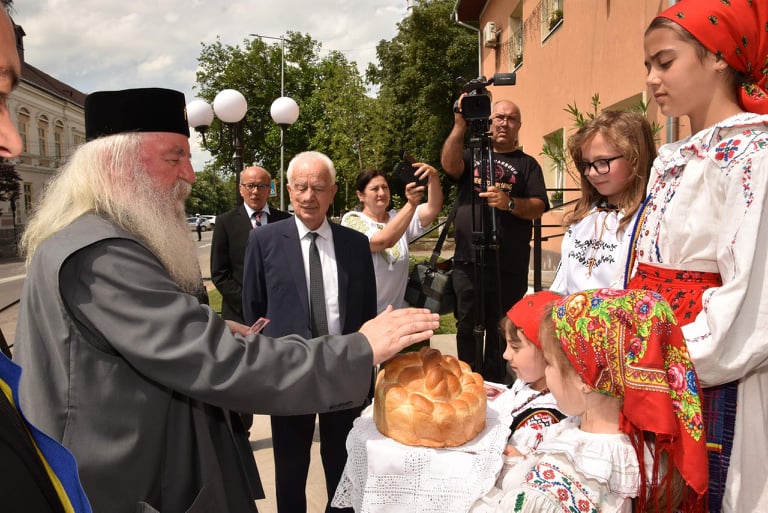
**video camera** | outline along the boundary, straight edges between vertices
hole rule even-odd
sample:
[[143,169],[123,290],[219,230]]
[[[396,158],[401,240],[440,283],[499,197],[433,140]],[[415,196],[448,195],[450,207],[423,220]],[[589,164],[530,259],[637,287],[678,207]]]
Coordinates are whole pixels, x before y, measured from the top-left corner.
[[461,77],[457,78],[457,82],[462,85],[462,92],[467,94],[461,98],[460,110],[457,102],[454,106],[454,112],[461,112],[466,121],[484,120],[487,121],[491,113],[491,103],[490,92],[486,87],[490,85],[504,86],[515,85],[516,81],[516,74],[514,73],[497,73],[488,80],[483,76],[472,80],[466,81]]

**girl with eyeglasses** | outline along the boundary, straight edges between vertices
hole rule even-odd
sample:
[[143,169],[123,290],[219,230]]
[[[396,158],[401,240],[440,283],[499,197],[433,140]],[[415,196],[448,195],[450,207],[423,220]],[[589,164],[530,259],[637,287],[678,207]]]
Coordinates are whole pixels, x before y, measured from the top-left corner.
[[656,17],[646,30],[644,42],[647,83],[661,112],[668,117],[688,117],[692,136],[662,147],[653,166],[646,203],[638,226],[635,251],[637,266],[628,287],[655,290],[669,300],[679,320],[702,385],[705,423],[709,456],[709,512],[743,512],[768,511],[768,428],[768,227],[765,223],[768,186],[768,97],[765,90],[768,67],[768,3],[764,0],[682,0]]
[[652,130],[647,120],[639,113],[622,111],[605,111],[579,129],[568,141],[568,151],[580,174],[581,195],[574,208],[564,219],[568,227],[561,246],[561,260],[550,290],[563,294],[599,287],[621,286],[633,224],[644,197],[650,168],[656,154]]

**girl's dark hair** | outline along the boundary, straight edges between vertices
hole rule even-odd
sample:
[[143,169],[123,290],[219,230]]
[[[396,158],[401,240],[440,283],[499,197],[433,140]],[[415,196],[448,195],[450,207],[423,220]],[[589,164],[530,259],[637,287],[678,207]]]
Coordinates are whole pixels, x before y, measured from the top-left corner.
[[[631,169],[629,183],[620,196],[616,206],[623,211],[624,215],[617,228],[620,233],[624,231],[643,201],[651,167],[657,154],[652,128],[646,118],[637,112],[606,110],[584,125],[568,139],[568,151],[574,163],[582,162],[582,147],[599,134],[629,162]],[[565,223],[575,224],[587,216],[595,203],[603,199],[584,174],[580,173],[580,180],[582,196],[577,202],[573,211],[566,216]]]
[[520,340],[517,334],[518,327],[513,323],[511,319],[505,315],[498,321],[498,327],[499,335],[504,339],[505,343],[508,336],[510,338],[514,341],[519,342]]

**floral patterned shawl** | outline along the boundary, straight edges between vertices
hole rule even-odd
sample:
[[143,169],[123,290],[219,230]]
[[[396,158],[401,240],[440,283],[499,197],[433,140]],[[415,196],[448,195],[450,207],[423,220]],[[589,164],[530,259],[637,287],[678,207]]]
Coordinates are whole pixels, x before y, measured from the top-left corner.
[[584,382],[597,391],[623,400],[620,422],[621,430],[629,435],[638,453],[638,461],[643,462],[643,432],[655,435],[653,475],[649,486],[643,474],[637,511],[642,511],[643,502],[657,500],[661,483],[666,482],[657,465],[661,451],[668,452],[671,461],[695,495],[686,499],[689,509],[703,508],[708,479],[706,447],[698,380],[682,334],[669,304],[654,292],[642,290],[596,289],[573,294],[561,300],[553,311],[556,335],[567,357]]

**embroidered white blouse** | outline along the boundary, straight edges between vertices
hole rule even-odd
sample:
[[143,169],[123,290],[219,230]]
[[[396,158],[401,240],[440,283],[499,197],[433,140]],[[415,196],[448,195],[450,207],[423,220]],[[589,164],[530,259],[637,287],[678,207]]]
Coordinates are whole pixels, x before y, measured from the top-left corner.
[[768,230],[766,204],[768,189],[768,117],[743,112],[678,142],[663,146],[654,164],[649,183],[650,200],[637,242],[637,261],[674,269],[719,272],[723,281],[723,286],[709,289],[703,295],[703,311],[690,323],[682,326],[691,356],[703,386],[711,386],[739,379],[738,402],[734,442],[724,501],[724,511],[768,511],[768,484],[764,478],[768,469],[768,372]]
[[[540,411],[527,416],[524,420],[510,436],[509,444],[515,446],[522,454],[528,454],[541,442],[543,430],[548,426],[557,422],[557,418],[553,414]],[[557,403],[553,395],[549,392],[542,394],[520,379],[516,379],[509,391],[515,396],[512,404],[511,415],[514,421],[521,413],[534,409],[550,409],[557,410]]]
[[473,513],[492,512],[559,513],[566,511],[576,511],[594,513],[630,513],[632,509],[632,498],[638,494],[640,482],[640,468],[635,451],[628,437],[624,434],[602,434],[585,432],[579,429],[579,418],[569,418],[544,429],[544,438],[534,453],[522,458],[517,458],[516,463],[508,469],[496,487],[470,509]]
[[568,227],[561,245],[561,261],[549,290],[566,295],[583,290],[620,285],[624,273],[634,220],[629,223],[620,235],[617,231],[619,223],[624,216],[623,212],[600,209],[595,205],[586,217],[580,221]]

